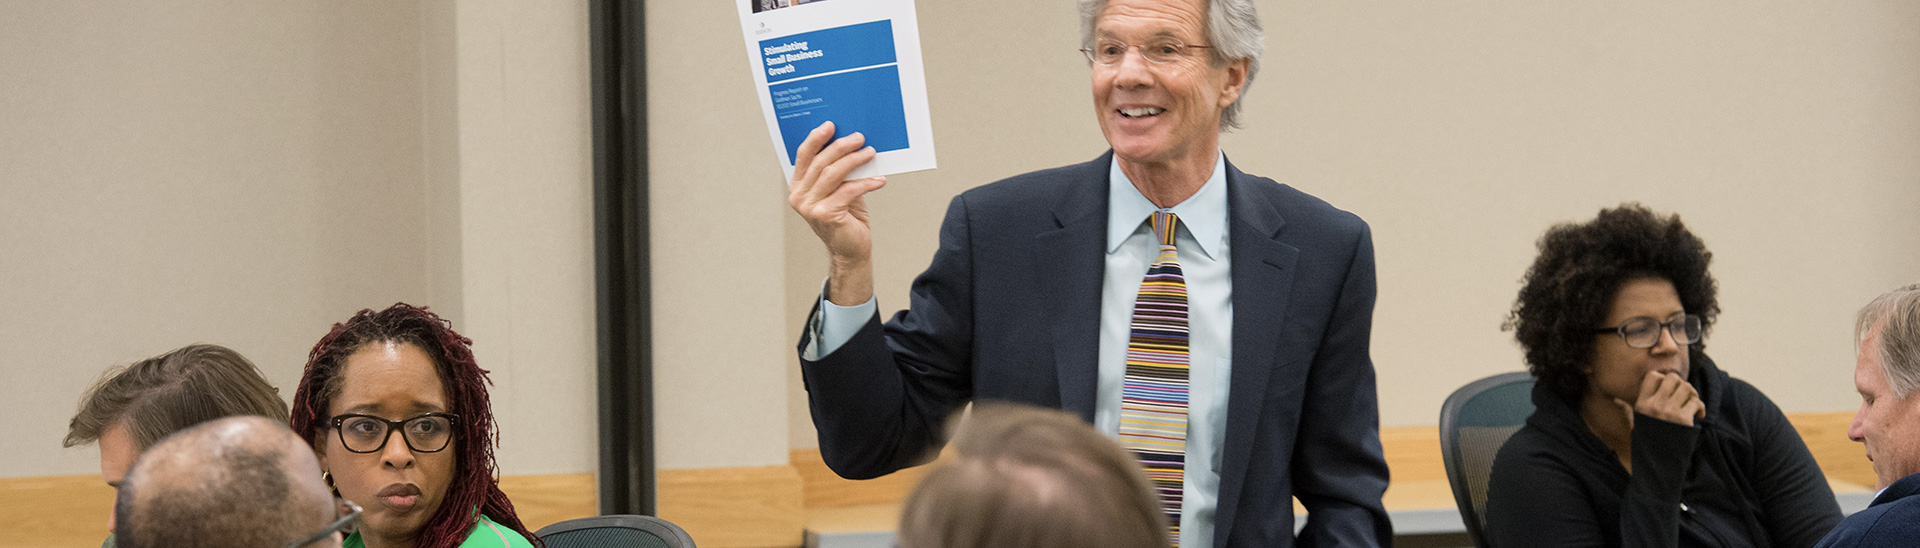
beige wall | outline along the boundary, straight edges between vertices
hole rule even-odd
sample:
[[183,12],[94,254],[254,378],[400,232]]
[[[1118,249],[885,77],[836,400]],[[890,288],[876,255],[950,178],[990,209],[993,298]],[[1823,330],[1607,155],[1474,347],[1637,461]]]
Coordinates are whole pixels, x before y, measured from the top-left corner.
[[[273,382],[290,392],[308,344],[355,309],[403,300],[431,303],[451,315],[495,375],[504,473],[584,472],[593,469],[591,209],[584,5],[440,0],[414,4],[364,1],[304,5],[0,3],[0,188],[0,349],[4,407],[0,476],[93,473],[93,450],[57,448],[77,396],[102,370],[197,340],[229,344],[257,359]],[[1249,129],[1227,136],[1224,148],[1242,168],[1293,184],[1367,217],[1376,230],[1381,288],[1375,343],[1385,424],[1431,424],[1446,388],[1520,364],[1499,324],[1540,230],[1630,198],[1684,214],[1715,250],[1726,312],[1710,346],[1718,359],[1793,411],[1849,410],[1847,315],[1876,291],[1920,277],[1920,217],[1908,215],[1920,192],[1920,36],[1910,26],[1920,7],[1894,1],[1812,6],[1667,2],[1566,6],[1507,3],[1261,4],[1270,35],[1266,68],[1248,98]],[[773,465],[814,442],[792,361],[792,339],[823,273],[818,244],[785,207],[779,171],[753,96],[730,2],[649,2],[658,461],[664,469]],[[1071,3],[993,1],[920,5],[940,170],[896,176],[873,200],[882,308],[904,304],[907,282],[928,262],[944,203],[962,189],[1020,172],[1093,158],[1105,148],[1091,120]]]
[[546,3],[535,9],[506,2],[393,2],[362,0],[318,3],[199,2],[189,3],[27,1],[0,3],[0,163],[0,304],[0,369],[11,381],[1,384],[0,477],[98,473],[94,449],[58,447],[79,396],[103,370],[193,342],[229,344],[255,360],[272,383],[290,396],[311,343],[355,310],[403,301],[432,305],[475,341],[480,364],[493,371],[495,408],[502,429],[501,469],[508,474],[587,472],[594,468],[593,327],[585,2]]
[[9,2],[0,5],[0,131],[0,266],[0,339],[1,401],[6,401],[0,476],[98,473],[93,448],[59,449],[79,396],[103,370],[194,342],[226,343],[255,360],[273,384],[290,396],[308,347],[334,322],[363,307],[426,296],[421,185],[419,86],[415,68],[419,23],[411,8],[372,2],[274,6],[251,2],[206,3],[188,8],[150,3]]
[[[1539,234],[1552,223],[1589,218],[1599,209],[1632,199],[1681,214],[1714,251],[1724,313],[1708,348],[1727,370],[1756,384],[1789,411],[1852,410],[1850,320],[1853,310],[1877,292],[1920,277],[1920,154],[1920,36],[1908,22],[1920,19],[1920,6],[1907,2],[1737,5],[1695,1],[1560,5],[1522,2],[1258,2],[1268,32],[1264,68],[1246,99],[1247,128],[1224,137],[1222,146],[1238,167],[1306,190],[1364,217],[1374,226],[1380,288],[1374,342],[1383,425],[1432,425],[1450,389],[1489,374],[1523,368],[1518,349],[1500,328]],[[908,282],[928,263],[946,200],[961,190],[1016,173],[1093,158],[1105,148],[1090,115],[1085,63],[1077,54],[1077,19],[1070,2],[919,3],[940,169],[896,176],[872,198],[879,300],[885,314],[904,305]],[[804,225],[787,212],[786,328],[796,334],[824,271],[823,253]],[[748,165],[720,169],[780,191],[765,130],[737,145],[760,156]],[[799,379],[789,360],[789,437],[797,448],[816,444]],[[757,110],[745,99],[721,118],[746,129]],[[711,63],[739,65],[739,50],[712,54]],[[726,76],[726,90],[749,85],[743,69]]]
[[[501,434],[500,465],[505,474],[587,473],[597,468],[596,356],[592,221],[592,154],[586,0],[529,3],[506,0],[447,0],[427,4],[429,14],[452,10],[458,185],[459,273],[463,333],[475,341],[474,353],[496,384],[491,395]],[[442,134],[429,130],[428,142],[440,143]]]
[[772,151],[758,113],[731,2],[647,2],[648,96],[656,414],[656,459],[661,470],[787,464],[786,368],[792,367],[792,343],[786,333],[784,224],[787,214],[778,164],[766,160]]
[[1447,390],[1483,375],[1522,367],[1510,334],[1496,330],[1533,255],[1532,241],[1552,222],[1589,218],[1600,208],[1631,199],[1682,215],[1715,253],[1723,314],[1708,349],[1727,370],[1754,383],[1788,411],[1850,410],[1859,404],[1851,386],[1851,313],[1874,294],[1920,276],[1920,217],[1910,214],[1920,194],[1920,72],[1920,34],[1902,22],[1920,17],[1920,6],[1905,1],[1820,5],[1645,2],[1557,7],[1530,3],[1478,2],[1441,4],[1268,4],[1270,68],[1252,117],[1269,121],[1229,139],[1225,145],[1244,167],[1300,186],[1362,215],[1375,226],[1381,288],[1374,344],[1385,424],[1432,424]]

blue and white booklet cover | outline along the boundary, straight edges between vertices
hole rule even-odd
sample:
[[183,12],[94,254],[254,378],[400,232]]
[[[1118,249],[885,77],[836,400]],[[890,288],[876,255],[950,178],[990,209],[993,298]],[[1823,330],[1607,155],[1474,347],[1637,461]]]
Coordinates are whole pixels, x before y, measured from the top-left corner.
[[859,132],[877,152],[876,159],[852,173],[849,178],[863,178],[936,168],[917,21],[913,0],[736,0],[762,111],[787,178],[791,179],[798,147],[810,132],[825,121],[834,121],[837,137]]

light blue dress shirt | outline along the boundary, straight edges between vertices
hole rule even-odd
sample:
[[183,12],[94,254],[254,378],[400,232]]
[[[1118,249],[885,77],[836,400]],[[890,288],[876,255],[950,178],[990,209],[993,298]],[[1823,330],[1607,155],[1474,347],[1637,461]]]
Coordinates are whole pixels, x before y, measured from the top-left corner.
[[[1211,547],[1220,478],[1221,456],[1230,384],[1232,333],[1231,273],[1224,154],[1218,154],[1211,175],[1196,194],[1169,209],[1181,220],[1175,244],[1189,294],[1189,420],[1180,546]],[[1134,302],[1147,268],[1159,254],[1148,219],[1158,208],[1141,193],[1115,162],[1110,164],[1107,242],[1102,296],[1094,427],[1110,436],[1117,436],[1127,347]],[[875,299],[847,308],[827,301],[823,295],[806,359],[817,360],[842,346],[878,311]]]

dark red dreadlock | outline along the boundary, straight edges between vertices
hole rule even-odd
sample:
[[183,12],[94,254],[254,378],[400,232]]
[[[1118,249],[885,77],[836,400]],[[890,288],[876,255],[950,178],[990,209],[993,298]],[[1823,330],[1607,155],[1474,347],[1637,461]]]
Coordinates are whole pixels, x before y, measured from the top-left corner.
[[322,442],[330,402],[341,390],[339,373],[347,357],[366,344],[388,342],[415,344],[434,359],[451,411],[462,418],[457,423],[455,476],[441,506],[418,534],[415,548],[453,548],[465,540],[478,518],[471,513],[475,508],[498,523],[515,530],[538,546],[542,545],[524,525],[494,478],[494,448],[498,442],[490,409],[487,371],[479,368],[470,350],[471,341],[455,332],[448,322],[422,307],[399,303],[379,312],[365,308],[343,324],[335,324],[330,332],[314,346],[293,399],[290,428],[316,446]]

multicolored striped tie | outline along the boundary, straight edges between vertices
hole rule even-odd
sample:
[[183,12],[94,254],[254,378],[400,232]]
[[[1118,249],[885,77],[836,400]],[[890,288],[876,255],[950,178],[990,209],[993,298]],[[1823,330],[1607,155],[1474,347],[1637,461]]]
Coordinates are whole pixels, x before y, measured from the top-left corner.
[[1150,266],[1141,285],[1133,312],[1123,386],[1119,442],[1139,456],[1168,516],[1174,545],[1178,545],[1183,488],[1185,443],[1188,422],[1189,362],[1187,292],[1174,241],[1179,218],[1169,211],[1155,211],[1151,220],[1160,255]]

